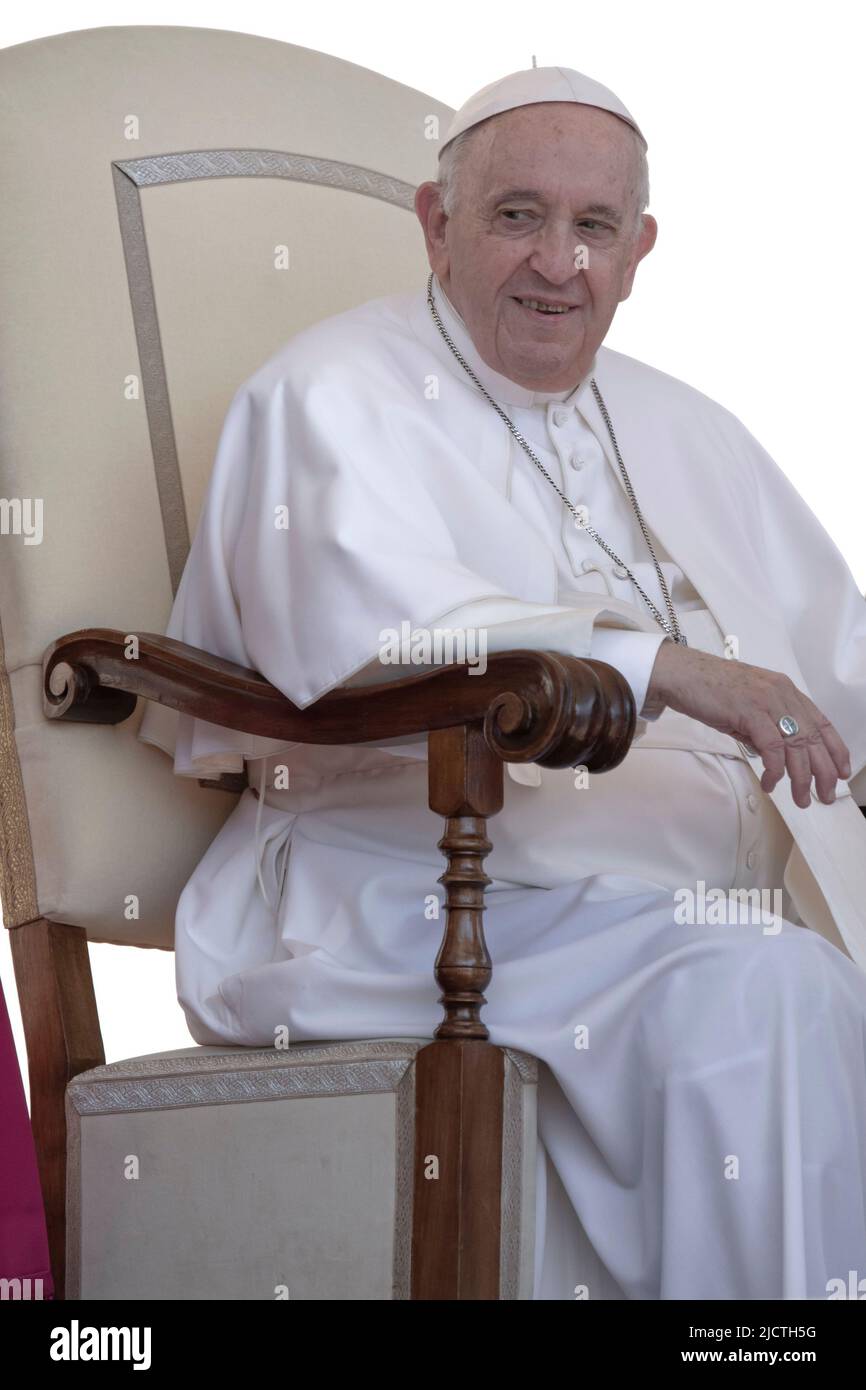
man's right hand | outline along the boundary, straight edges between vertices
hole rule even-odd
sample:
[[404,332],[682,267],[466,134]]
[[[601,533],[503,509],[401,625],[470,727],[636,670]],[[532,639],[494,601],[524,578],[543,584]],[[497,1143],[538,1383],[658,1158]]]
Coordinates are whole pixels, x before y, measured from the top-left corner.
[[[786,675],[667,641],[661,643],[647,690],[647,702],[659,699],[672,708],[751,746],[762,757],[765,769],[760,782],[766,792],[772,791],[786,771],[790,777],[795,804],[804,809],[810,805],[812,779],[821,802],[833,804],[837,779],[851,777],[850,752],[829,720]],[[783,715],[793,716],[800,728],[796,735],[783,736],[776,721]]]

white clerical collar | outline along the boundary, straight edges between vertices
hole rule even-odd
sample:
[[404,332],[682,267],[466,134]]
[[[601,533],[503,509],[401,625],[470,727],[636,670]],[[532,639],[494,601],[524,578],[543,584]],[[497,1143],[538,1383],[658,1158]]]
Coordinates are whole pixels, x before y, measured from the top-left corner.
[[[585,392],[589,391],[590,379],[597,370],[597,355],[593,360],[582,381],[576,386],[557,392],[534,391],[524,387],[492,369],[478,353],[465,322],[445,293],[435,273],[433,279],[433,294],[437,309],[445,327],[457,347],[490,395],[498,402],[521,406],[545,405],[552,401],[566,401],[570,406],[579,405]],[[425,289],[423,297],[424,311],[436,336],[440,339],[457,372],[461,373],[471,385],[471,379],[461,367],[440,335],[427,306]]]

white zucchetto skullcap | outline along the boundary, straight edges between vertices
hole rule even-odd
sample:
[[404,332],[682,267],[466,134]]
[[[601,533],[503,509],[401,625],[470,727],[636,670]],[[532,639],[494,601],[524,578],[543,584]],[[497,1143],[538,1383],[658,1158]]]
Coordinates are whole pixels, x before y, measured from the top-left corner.
[[574,102],[606,110],[622,119],[636,131],[646,149],[647,143],[635,120],[614,93],[595,80],[572,69],[557,67],[535,67],[513,73],[490,84],[472,95],[455,114],[439,152],[439,157],[451,141],[464,131],[491,117],[521,106],[549,102]]

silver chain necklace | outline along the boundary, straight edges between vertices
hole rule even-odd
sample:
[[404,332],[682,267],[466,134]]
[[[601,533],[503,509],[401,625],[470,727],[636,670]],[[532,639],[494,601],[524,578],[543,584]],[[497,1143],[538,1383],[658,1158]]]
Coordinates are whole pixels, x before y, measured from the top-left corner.
[[669,615],[666,619],[639,583],[631,570],[588,522],[582,520],[568,497],[564,494],[511,420],[485,389],[447,332],[437,310],[432,292],[433,272],[430,273],[427,284],[427,302],[435,322],[446,343],[482,393],[497,412],[521,447],[572,513],[577,527],[587,533],[615,563],[625,570],[660,626],[677,643],[686,646],[688,641],[680,628],[664,575],[658,561],[633,488],[622,458],[609,414],[595,379],[591,378],[591,387],[609,433],[619,468],[630,500],[654,564]]

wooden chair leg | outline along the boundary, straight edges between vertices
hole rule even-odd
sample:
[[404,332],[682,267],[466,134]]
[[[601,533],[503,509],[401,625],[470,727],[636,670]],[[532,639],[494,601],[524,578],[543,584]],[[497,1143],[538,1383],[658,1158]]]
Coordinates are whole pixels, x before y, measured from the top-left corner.
[[503,802],[503,764],[486,745],[480,725],[468,725],[429,733],[429,807],[446,818],[445,833],[439,844],[448,862],[440,881],[445,887],[445,930],[434,970],[445,1012],[432,1043],[418,1052],[416,1060],[416,1138],[413,1219],[412,1298],[420,1300],[495,1300],[499,1298],[500,1259],[504,1060],[502,1050],[490,1044],[480,1013],[492,967],[483,932],[484,891],[489,882],[482,861],[492,847],[486,833],[486,819],[500,810]]
[[436,1041],[416,1054],[416,1139],[413,1220],[412,1298],[418,1300],[499,1300],[500,1278],[501,1207],[504,1059],[501,1049],[481,1040]]
[[46,1214],[47,1231],[56,1299],[64,1295],[66,1255],[66,1136],[65,1095],[67,1084],[76,1074],[105,1062],[84,928],[50,922],[42,917],[10,929],[12,953],[27,1048],[32,1126]]

